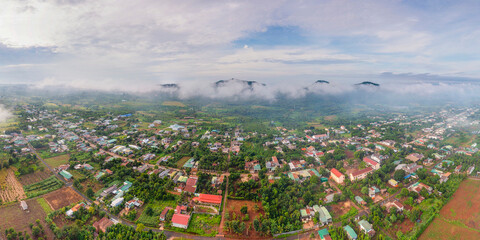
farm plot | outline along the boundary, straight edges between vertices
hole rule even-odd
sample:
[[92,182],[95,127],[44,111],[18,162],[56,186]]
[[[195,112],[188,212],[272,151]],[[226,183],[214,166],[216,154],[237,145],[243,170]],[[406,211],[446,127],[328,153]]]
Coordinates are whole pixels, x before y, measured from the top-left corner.
[[35,224],[36,219],[39,219],[45,231],[45,235],[44,239],[54,239],[54,234],[50,229],[45,221],[46,214],[44,210],[40,204],[34,199],[25,200],[28,206],[28,211],[23,211],[21,208],[19,203],[11,204],[7,206],[0,207],[0,214],[1,218],[0,225],[0,239],[7,239],[5,235],[5,230],[12,227],[18,232],[22,232],[25,231],[31,235],[32,235],[31,230],[29,226],[30,223]]
[[193,214],[191,218],[191,221],[188,228],[187,227],[187,232],[193,233],[204,236],[211,236],[211,237],[215,236],[218,232],[219,225],[221,221],[221,216],[219,215],[214,215],[216,216],[211,215],[199,214]]
[[[156,201],[149,203],[141,209],[140,217],[139,217],[137,221],[146,225],[147,226],[157,227],[160,222],[159,217],[164,208],[167,207],[175,208],[177,204],[178,203],[174,200],[169,200],[171,201]],[[151,215],[146,214],[145,208],[148,208],[146,207],[151,207],[153,211],[153,214]]]
[[14,173],[12,169],[3,169],[1,170],[0,171],[0,200],[5,203],[5,202],[9,202],[26,198],[26,196],[22,186],[18,181],[16,178]]
[[420,237],[421,240],[426,239],[480,239],[480,213],[476,210],[480,209],[480,194],[477,193],[480,191],[480,181],[471,179],[467,179],[461,183],[457,191],[453,195],[451,199],[441,210],[439,214]]
[[[236,200],[228,199],[227,202],[226,215],[227,211],[231,221],[235,215],[237,220],[244,222],[247,228],[241,235],[234,234],[233,232],[228,232],[226,227],[224,230],[226,237],[236,238],[246,238],[244,239],[253,238],[266,238],[261,235],[253,229],[249,229],[248,226],[252,225],[255,218],[261,214],[263,215],[265,214],[261,202],[256,202],[245,200]],[[247,212],[248,213],[244,214],[240,211],[243,206],[247,206]],[[244,220],[246,214],[250,215],[248,220]],[[257,205],[257,207],[254,206]]]
[[52,175],[52,174],[49,170],[45,169],[42,171],[36,171],[33,173],[28,174],[20,176],[18,179],[20,183],[24,186],[33,184],[41,181],[46,179]]
[[29,198],[45,194],[52,191],[56,190],[63,186],[63,182],[58,179],[57,177],[53,176],[50,177],[44,180],[24,187],[26,194]]
[[49,158],[44,159],[45,161],[50,167],[55,168],[61,165],[66,164],[67,164],[70,158],[71,157],[67,154],[62,154],[64,155],[61,155]]
[[51,207],[52,209],[57,210],[64,207],[68,206],[73,203],[79,202],[79,201],[83,200],[82,196],[81,196],[72,189],[68,187],[63,188],[50,193],[44,196],[43,197]]

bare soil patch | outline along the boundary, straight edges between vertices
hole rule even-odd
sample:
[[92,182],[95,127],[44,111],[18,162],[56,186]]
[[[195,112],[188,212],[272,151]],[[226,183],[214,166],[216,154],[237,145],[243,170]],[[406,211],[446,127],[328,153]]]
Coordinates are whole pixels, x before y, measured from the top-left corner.
[[51,176],[52,174],[49,170],[45,169],[42,171],[36,171],[36,172],[20,176],[18,179],[21,184],[25,186],[33,184],[41,181]]
[[52,208],[52,209],[57,210],[64,207],[69,206],[69,205],[80,201],[83,200],[82,196],[81,196],[72,189],[69,187],[65,187],[45,195],[44,194],[44,198],[47,202]]
[[34,199],[25,200],[28,206],[28,211],[23,211],[20,206],[20,203],[14,203],[0,208],[0,214],[1,218],[0,225],[0,238],[6,239],[5,232],[6,229],[13,227],[16,232],[21,232],[25,231],[31,235],[32,235],[29,225],[31,223],[35,225],[35,221],[39,219],[45,231],[45,239],[54,239],[54,234],[48,227],[47,223],[45,221],[46,214],[40,204]]

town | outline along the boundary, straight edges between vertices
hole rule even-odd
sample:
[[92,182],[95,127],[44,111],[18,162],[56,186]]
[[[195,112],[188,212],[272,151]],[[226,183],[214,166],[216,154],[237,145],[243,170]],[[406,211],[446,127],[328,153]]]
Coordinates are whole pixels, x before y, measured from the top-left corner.
[[[275,120],[262,122],[229,120],[204,112],[175,111],[175,116],[153,111],[93,111],[51,102],[46,104],[26,103],[15,107],[15,121],[0,134],[1,160],[0,214],[6,221],[0,221],[2,239],[64,239],[76,236],[107,238],[119,234],[138,234],[137,238],[201,237],[266,239],[291,237],[309,239],[416,239],[421,235],[464,180],[478,178],[479,107],[453,107],[423,114],[396,113],[372,115],[348,121],[342,120],[337,116],[326,116],[315,122],[309,122],[294,128]],[[167,102],[168,108],[183,109],[181,102]]]

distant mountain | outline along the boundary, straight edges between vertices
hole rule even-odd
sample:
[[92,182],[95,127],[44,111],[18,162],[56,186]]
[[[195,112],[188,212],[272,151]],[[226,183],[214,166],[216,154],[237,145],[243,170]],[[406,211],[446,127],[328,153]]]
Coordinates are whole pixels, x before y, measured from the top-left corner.
[[180,88],[178,84],[172,83],[168,84],[160,84],[161,87],[165,89],[178,89]]
[[354,85],[360,86],[362,85],[365,86],[372,86],[379,87],[380,85],[380,84],[368,81],[366,81],[362,82]]
[[233,86],[234,85],[239,84],[243,86],[243,90],[242,91],[248,90],[252,91],[256,88],[260,87],[264,87],[267,85],[266,84],[255,82],[257,81],[249,81],[232,78],[231,79],[225,80],[220,80],[216,82],[215,81],[214,87],[216,88]]
[[329,81],[323,80],[318,80],[314,83],[317,84],[330,84]]

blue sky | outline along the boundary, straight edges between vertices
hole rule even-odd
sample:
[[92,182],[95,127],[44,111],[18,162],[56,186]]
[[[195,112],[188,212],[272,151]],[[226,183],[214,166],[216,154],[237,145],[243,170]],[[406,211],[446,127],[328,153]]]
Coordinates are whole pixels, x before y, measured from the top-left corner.
[[342,83],[370,80],[389,82],[405,80],[422,81],[447,81],[451,79],[474,81],[480,79],[480,1],[415,0],[357,1],[338,0],[270,1],[168,1],[144,0],[135,1],[119,0],[27,0],[23,1],[5,0],[0,11],[0,83],[29,83],[41,86],[62,85],[95,89],[148,90],[160,83],[183,82],[204,83],[233,77],[279,85],[294,82],[310,83],[318,79]]

